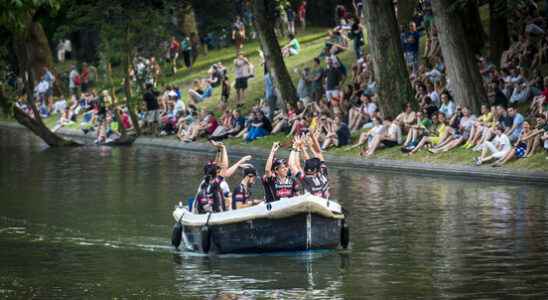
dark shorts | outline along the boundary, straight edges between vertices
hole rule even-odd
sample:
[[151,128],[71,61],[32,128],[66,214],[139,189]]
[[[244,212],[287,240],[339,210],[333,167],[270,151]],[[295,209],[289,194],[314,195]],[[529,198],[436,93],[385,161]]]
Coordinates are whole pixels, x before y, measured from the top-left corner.
[[241,77],[243,78],[236,78],[235,88],[238,89],[247,89],[248,84],[247,83],[248,78]]
[[393,147],[398,145],[397,141],[387,140],[382,140],[381,142],[384,146],[388,148]]

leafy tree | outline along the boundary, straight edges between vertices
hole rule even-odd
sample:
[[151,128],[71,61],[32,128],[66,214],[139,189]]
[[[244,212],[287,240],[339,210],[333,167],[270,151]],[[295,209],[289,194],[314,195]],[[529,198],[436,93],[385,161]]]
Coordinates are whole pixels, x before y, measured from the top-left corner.
[[38,9],[46,8],[56,12],[60,5],[60,0],[8,0],[0,2],[0,26],[6,29],[12,34],[20,72],[25,74],[24,76],[27,100],[33,113],[32,117],[17,107],[13,106],[14,115],[17,121],[29,129],[51,146],[69,146],[78,145],[75,142],[64,138],[52,132],[43,122],[34,102],[34,98],[33,91],[35,82],[41,74],[43,67],[47,66],[52,67],[52,57],[48,42],[41,24],[33,20],[34,15]]

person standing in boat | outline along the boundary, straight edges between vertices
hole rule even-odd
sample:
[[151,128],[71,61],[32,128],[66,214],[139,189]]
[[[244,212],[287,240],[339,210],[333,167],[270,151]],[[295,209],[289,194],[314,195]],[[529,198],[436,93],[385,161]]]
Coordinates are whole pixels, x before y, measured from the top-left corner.
[[217,153],[215,161],[209,161],[204,167],[204,177],[199,186],[195,199],[195,203],[193,211],[197,211],[199,213],[218,212],[225,211],[230,209],[231,197],[230,189],[225,179],[233,175],[238,168],[248,166],[247,162],[253,157],[249,156],[244,156],[236,163],[230,167],[226,148],[222,143],[212,142],[212,145],[217,148]]
[[234,190],[232,194],[232,206],[231,204],[233,210],[252,206],[262,201],[260,200],[251,199],[252,195],[250,188],[255,184],[256,180],[257,173],[255,167],[244,168],[244,177],[238,186]]
[[262,181],[265,191],[265,198],[267,202],[277,201],[283,198],[290,198],[299,195],[299,184],[297,180],[289,174],[289,169],[287,163],[284,159],[275,158],[277,152],[279,148],[279,143],[275,142],[272,147],[271,151],[266,163],[265,170],[265,175],[263,176]]
[[[292,173],[301,181],[304,188],[305,193],[309,193],[316,196],[327,199],[329,198],[329,184],[327,167],[319,144],[317,132],[304,138],[298,137],[295,138],[290,156],[290,164]],[[300,159],[300,154],[302,151],[304,159],[304,171],[301,166]],[[310,157],[307,151],[307,144],[310,149],[314,157]]]

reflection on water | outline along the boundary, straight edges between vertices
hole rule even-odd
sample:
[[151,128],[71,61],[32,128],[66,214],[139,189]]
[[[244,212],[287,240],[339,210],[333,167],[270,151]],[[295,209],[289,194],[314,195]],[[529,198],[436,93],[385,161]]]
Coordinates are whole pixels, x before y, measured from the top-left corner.
[[[349,212],[351,243],[349,250],[253,255],[208,256],[172,250],[169,239],[172,224],[171,211],[175,203],[186,198],[197,185],[204,156],[154,148],[128,148],[88,147],[72,149],[48,149],[23,131],[0,129],[0,294],[0,298],[45,298],[180,297],[192,299],[267,299],[432,298],[499,298],[517,296],[539,298],[548,298],[547,187],[450,179],[332,168],[330,174],[334,195]],[[261,188],[257,185],[252,192],[262,194]],[[233,187],[239,177],[230,181]]]

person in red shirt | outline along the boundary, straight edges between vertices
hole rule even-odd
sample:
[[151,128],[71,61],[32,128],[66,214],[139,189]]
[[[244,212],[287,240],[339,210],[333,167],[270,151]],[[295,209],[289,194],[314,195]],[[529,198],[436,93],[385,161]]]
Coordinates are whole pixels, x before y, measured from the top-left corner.
[[298,15],[300,23],[301,23],[302,29],[304,32],[306,25],[306,1],[302,1],[302,2],[298,7]]
[[177,62],[176,62],[179,55],[180,45],[180,44],[174,36],[173,36],[170,43],[169,52],[169,57],[171,61],[172,68],[173,74],[175,74],[177,70],[176,65],[177,67]]
[[88,64],[84,62],[82,66],[82,69],[80,74],[81,80],[81,91],[82,93],[86,93],[88,91],[89,85],[89,71]]

